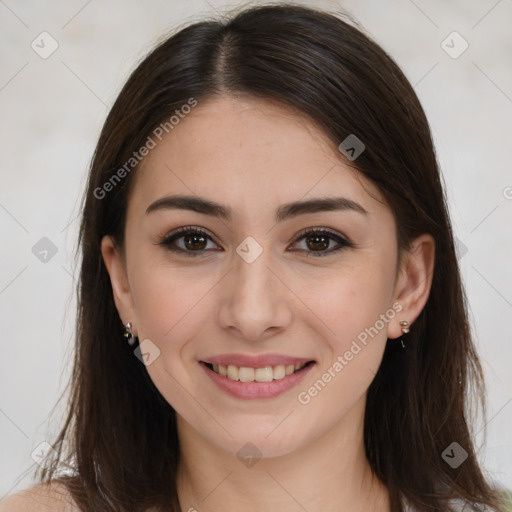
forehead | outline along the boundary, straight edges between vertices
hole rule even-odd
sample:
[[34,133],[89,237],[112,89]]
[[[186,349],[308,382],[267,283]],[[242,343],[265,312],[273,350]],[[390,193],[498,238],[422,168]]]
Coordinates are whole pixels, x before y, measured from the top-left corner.
[[233,209],[251,215],[256,211],[263,212],[273,204],[312,197],[340,194],[364,204],[369,212],[385,208],[383,196],[375,185],[348,165],[331,139],[306,116],[279,104],[259,99],[238,99],[222,96],[201,102],[169,130],[142,161],[135,173],[135,182],[130,207],[145,208],[152,201],[166,194],[181,193],[213,198],[217,201],[231,204]]

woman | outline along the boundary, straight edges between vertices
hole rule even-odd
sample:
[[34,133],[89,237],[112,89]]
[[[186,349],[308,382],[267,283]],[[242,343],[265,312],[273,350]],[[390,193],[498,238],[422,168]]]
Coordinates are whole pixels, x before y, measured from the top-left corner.
[[[485,480],[474,454],[466,398],[473,385],[482,394],[482,372],[471,337],[448,213],[428,124],[414,91],[395,63],[368,37],[336,16],[303,7],[282,5],[246,9],[229,20],[195,23],[163,42],[136,69],[121,92],[106,121],[92,162],[80,233],[82,255],[76,354],[69,414],[54,446],[59,455],[41,473],[41,500],[52,500],[53,510],[66,508],[56,495],[69,493],[74,511],[220,511],[232,506],[238,511],[272,510],[359,511],[504,510],[497,492]],[[14,499],[5,510],[18,510]]]

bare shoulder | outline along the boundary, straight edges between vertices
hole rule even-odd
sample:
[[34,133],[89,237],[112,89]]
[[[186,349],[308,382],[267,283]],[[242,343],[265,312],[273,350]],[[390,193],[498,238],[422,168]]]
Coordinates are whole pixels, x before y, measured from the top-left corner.
[[10,496],[0,501],[0,512],[80,512],[66,488],[63,484],[38,484]]

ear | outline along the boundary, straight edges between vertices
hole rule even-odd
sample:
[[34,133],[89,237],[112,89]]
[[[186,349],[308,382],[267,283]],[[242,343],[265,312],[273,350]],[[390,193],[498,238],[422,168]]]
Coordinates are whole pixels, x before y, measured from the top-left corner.
[[402,335],[400,321],[408,321],[410,327],[422,311],[428,299],[432,282],[435,258],[435,240],[430,234],[423,234],[415,239],[411,244],[409,249],[404,254],[395,285],[394,296],[394,302],[399,302],[404,307],[397,315],[395,321],[389,323],[388,338],[393,339]]
[[115,304],[123,325],[130,321],[135,328],[133,329],[135,335],[137,322],[127,275],[126,266],[123,257],[111,236],[104,236],[101,243],[101,248],[102,256],[110,278]]

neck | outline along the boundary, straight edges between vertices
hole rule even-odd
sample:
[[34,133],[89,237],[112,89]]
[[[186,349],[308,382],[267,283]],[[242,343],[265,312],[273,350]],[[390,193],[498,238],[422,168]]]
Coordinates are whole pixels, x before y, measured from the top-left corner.
[[181,449],[180,466],[178,471],[177,486],[182,511],[215,512],[224,512],[228,506],[233,506],[239,512],[254,512],[264,510],[278,510],[282,512],[305,510],[309,512],[370,511],[389,512],[388,491],[372,472],[365,455],[363,432],[364,399],[344,418],[343,423],[335,426],[321,436],[303,444],[300,448],[281,456],[260,459],[255,463],[246,465],[236,456],[216,446],[189,425],[179,415],[177,423]]

